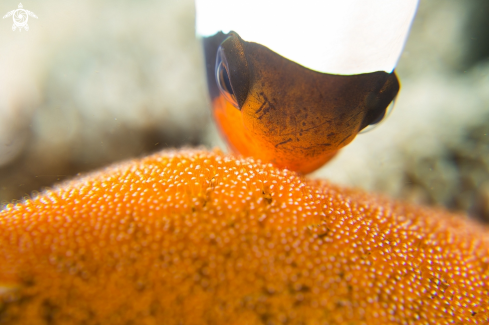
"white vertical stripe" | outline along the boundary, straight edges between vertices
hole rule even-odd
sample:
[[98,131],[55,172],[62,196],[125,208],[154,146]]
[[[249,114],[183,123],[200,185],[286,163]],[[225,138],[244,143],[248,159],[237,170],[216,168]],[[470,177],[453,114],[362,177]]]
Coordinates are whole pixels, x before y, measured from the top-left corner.
[[391,72],[395,67],[402,51],[418,4],[418,0],[303,0],[299,1],[259,0],[196,0],[197,13],[196,32],[203,36],[210,36],[221,30],[226,33],[234,29],[244,40],[260,43],[283,56],[316,71],[339,74],[353,74],[380,71]]

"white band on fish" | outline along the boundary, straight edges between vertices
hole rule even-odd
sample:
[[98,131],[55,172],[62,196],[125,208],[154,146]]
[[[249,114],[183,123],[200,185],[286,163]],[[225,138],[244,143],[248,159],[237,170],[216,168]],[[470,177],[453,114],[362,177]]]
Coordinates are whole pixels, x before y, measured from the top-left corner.
[[232,30],[238,33],[244,40],[261,44],[284,57],[312,70],[324,73],[345,75],[367,73],[378,71],[392,72],[396,66],[407,38],[418,4],[418,0],[303,0],[299,1],[261,0],[196,0],[197,17],[196,22],[196,33],[201,36],[210,36],[220,31],[227,33]]

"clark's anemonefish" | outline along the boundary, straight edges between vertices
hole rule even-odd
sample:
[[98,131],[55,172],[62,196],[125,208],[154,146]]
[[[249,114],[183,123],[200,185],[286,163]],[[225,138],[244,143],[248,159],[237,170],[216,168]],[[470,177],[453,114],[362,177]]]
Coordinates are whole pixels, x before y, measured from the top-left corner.
[[307,174],[320,167],[334,156],[339,149],[350,143],[361,130],[382,120],[387,108],[397,95],[400,85],[394,70],[401,53],[419,0],[394,1],[390,0],[294,1],[273,1],[261,0],[243,1],[197,0],[197,32],[203,39],[209,90],[212,102],[214,117],[222,134],[233,151],[246,156],[252,156],[281,167]]

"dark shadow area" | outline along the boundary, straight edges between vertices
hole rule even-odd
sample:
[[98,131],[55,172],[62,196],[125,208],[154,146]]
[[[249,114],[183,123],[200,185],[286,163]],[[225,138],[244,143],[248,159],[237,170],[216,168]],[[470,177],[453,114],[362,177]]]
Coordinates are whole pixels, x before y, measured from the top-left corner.
[[463,69],[468,69],[480,62],[489,58],[489,1],[485,0],[473,0],[466,3],[471,7],[466,21],[465,32],[466,30],[466,52],[463,64]]

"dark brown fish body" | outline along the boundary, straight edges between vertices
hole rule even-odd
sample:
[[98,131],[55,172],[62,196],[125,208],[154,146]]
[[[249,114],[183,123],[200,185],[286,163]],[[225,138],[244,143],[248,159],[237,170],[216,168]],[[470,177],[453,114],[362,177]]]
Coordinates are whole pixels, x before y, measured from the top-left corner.
[[395,74],[381,71],[371,73],[354,75],[335,75],[317,72],[306,68],[281,56],[260,44],[243,41],[237,33],[226,34],[220,33],[204,39],[209,89],[213,107],[213,114],[225,139],[233,150],[245,156],[252,156],[280,167],[304,173],[310,172],[320,167],[334,156],[338,150],[352,141],[357,133],[369,125],[379,122],[384,116],[386,109],[398,93],[399,83]]

